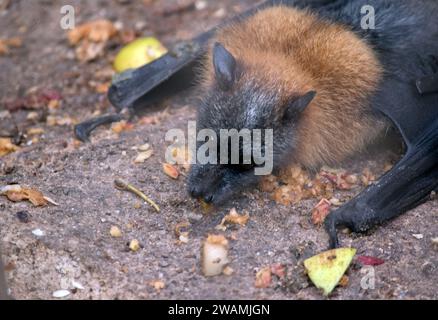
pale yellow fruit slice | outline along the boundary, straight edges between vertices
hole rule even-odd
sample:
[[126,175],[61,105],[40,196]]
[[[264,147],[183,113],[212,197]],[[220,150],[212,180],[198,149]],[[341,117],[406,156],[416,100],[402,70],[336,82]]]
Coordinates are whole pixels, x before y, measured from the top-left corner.
[[321,253],[304,261],[305,268],[309,277],[316,287],[322,289],[324,294],[327,296],[332,292],[337,285],[348,268],[352,260],[356,253],[356,249],[352,248],[340,248]]
[[114,63],[114,69],[119,73],[126,71],[126,70],[138,68],[147,64],[161,57],[167,53],[167,49],[155,38],[151,37],[147,37],[145,38],[141,38],[134,41],[122,48],[116,57]]

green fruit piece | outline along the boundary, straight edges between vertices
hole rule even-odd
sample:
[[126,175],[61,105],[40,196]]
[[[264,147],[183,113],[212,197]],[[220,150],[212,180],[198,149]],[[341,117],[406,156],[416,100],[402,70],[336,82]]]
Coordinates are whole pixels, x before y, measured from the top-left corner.
[[114,69],[119,73],[126,71],[126,70],[138,68],[147,64],[159,58],[168,52],[166,48],[155,38],[151,37],[144,38],[138,39],[123,47],[116,57],[114,63]]
[[308,259],[303,262],[309,277],[316,287],[322,289],[325,295],[328,296],[335,288],[348,268],[352,260],[356,253],[356,249],[352,248],[341,248],[333,250],[327,251]]

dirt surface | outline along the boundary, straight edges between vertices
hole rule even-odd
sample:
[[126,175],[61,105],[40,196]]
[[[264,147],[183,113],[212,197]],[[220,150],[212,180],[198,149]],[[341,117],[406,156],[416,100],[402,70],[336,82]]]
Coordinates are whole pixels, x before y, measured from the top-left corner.
[[[21,37],[24,44],[0,59],[0,111],[6,110],[6,101],[24,96],[30,91],[45,89],[57,90],[63,96],[60,105],[53,110],[41,109],[29,121],[30,110],[14,110],[0,120],[0,133],[16,132],[14,122],[22,133],[31,128],[41,128],[45,131],[37,137],[28,135],[22,139],[21,150],[0,158],[0,186],[16,183],[38,189],[60,205],[37,208],[26,202],[14,203],[0,196],[0,240],[12,296],[19,299],[51,299],[54,291],[67,288],[72,292],[66,299],[318,299],[323,296],[304,276],[300,260],[327,249],[328,238],[324,230],[312,225],[310,212],[319,200],[305,200],[296,205],[284,206],[274,203],[267,194],[257,190],[246,193],[226,206],[206,215],[202,213],[198,203],[187,196],[185,176],[174,181],[161,172],[166,146],[164,135],[171,128],[186,128],[187,121],[195,118],[195,104],[187,92],[146,112],[146,117],[158,117],[154,124],[144,124],[134,121],[132,130],[116,134],[108,127],[97,130],[89,144],[77,144],[73,138],[73,123],[48,125],[47,116],[68,117],[74,122],[86,120],[96,112],[104,113],[111,110],[104,93],[96,93],[93,82],[100,83],[108,80],[101,70],[108,70],[121,43],[110,43],[104,56],[91,63],[79,63],[67,41],[66,32],[59,27],[61,1],[42,1],[12,1],[7,10],[0,11],[0,38]],[[341,233],[342,245],[358,248],[358,254],[379,257],[386,262],[375,268],[375,289],[361,289],[364,273],[357,263],[348,271],[349,282],[346,287],[336,289],[331,299],[437,299],[438,201],[432,200],[365,235]],[[191,8],[172,14],[162,8],[172,8],[173,1],[69,1],[76,8],[77,24],[101,18],[123,23],[123,28],[133,29],[140,35],[153,35],[169,45],[180,39],[188,38],[217,23],[226,15],[243,10],[252,1],[206,1],[207,7]],[[230,265],[234,270],[233,275],[206,278],[200,273],[200,245],[209,233],[223,233],[230,239]],[[398,157],[380,147],[342,165],[352,172],[361,172],[363,168],[370,168],[377,174],[382,173],[385,163]],[[257,270],[278,263],[286,265],[289,270],[287,279],[280,281],[276,278],[268,289],[257,289],[254,284]],[[157,213],[133,195],[116,189],[113,184],[115,177],[122,177],[138,187],[160,205],[161,213]],[[233,227],[225,232],[214,230],[231,207],[250,212],[250,220],[245,227]],[[132,163],[138,153],[133,148],[148,142],[152,147],[155,155],[143,164]],[[186,220],[191,223],[188,244],[178,244],[174,231],[175,225]],[[360,191],[359,187],[349,191],[337,191],[336,196],[344,201]],[[143,248],[132,253],[126,244],[137,238]],[[112,238],[109,233],[111,226],[118,226],[122,232],[122,238]],[[17,218],[17,212],[29,213],[30,219],[26,224]],[[151,284],[161,280],[166,286],[159,291]],[[39,238],[31,232],[38,228],[45,234]],[[84,289],[74,289],[72,279],[83,285]]]

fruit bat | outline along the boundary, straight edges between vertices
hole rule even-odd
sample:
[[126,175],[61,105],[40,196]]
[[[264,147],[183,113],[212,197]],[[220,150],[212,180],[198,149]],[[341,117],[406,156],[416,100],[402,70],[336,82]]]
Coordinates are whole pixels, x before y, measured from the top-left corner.
[[[432,0],[385,0],[281,1],[270,0],[256,7],[212,30],[199,36],[192,41],[179,44],[165,56],[150,64],[120,75],[115,81],[109,91],[109,99],[118,110],[135,109],[176,93],[194,83],[199,67],[211,48],[210,44],[219,30],[230,24],[237,24],[248,19],[264,9],[280,5],[293,8],[304,9],[332,23],[343,25],[350,30],[373,50],[383,68],[382,76],[370,98],[370,103],[377,116],[390,121],[399,131],[406,145],[406,150],[403,157],[395,167],[345,205],[330,213],[324,223],[330,239],[330,247],[338,247],[337,229],[343,225],[356,232],[363,232],[383,222],[393,218],[420,204],[426,200],[432,191],[438,190],[438,22],[438,3]],[[75,128],[76,136],[85,141],[92,129],[97,125],[121,119],[119,115],[110,115],[103,119],[92,120]],[[375,12],[375,26],[370,28],[362,27],[364,6],[372,7]],[[232,61],[225,47],[217,45],[215,53],[223,59]]]

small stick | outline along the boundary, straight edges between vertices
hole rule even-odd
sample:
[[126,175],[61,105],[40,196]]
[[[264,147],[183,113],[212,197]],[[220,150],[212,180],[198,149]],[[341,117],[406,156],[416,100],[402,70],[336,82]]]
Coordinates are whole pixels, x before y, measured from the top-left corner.
[[159,206],[142,192],[135,187],[124,181],[120,179],[116,179],[115,182],[116,187],[121,190],[129,191],[135,194],[141,198],[149,204],[158,212],[160,212],[160,210]]

